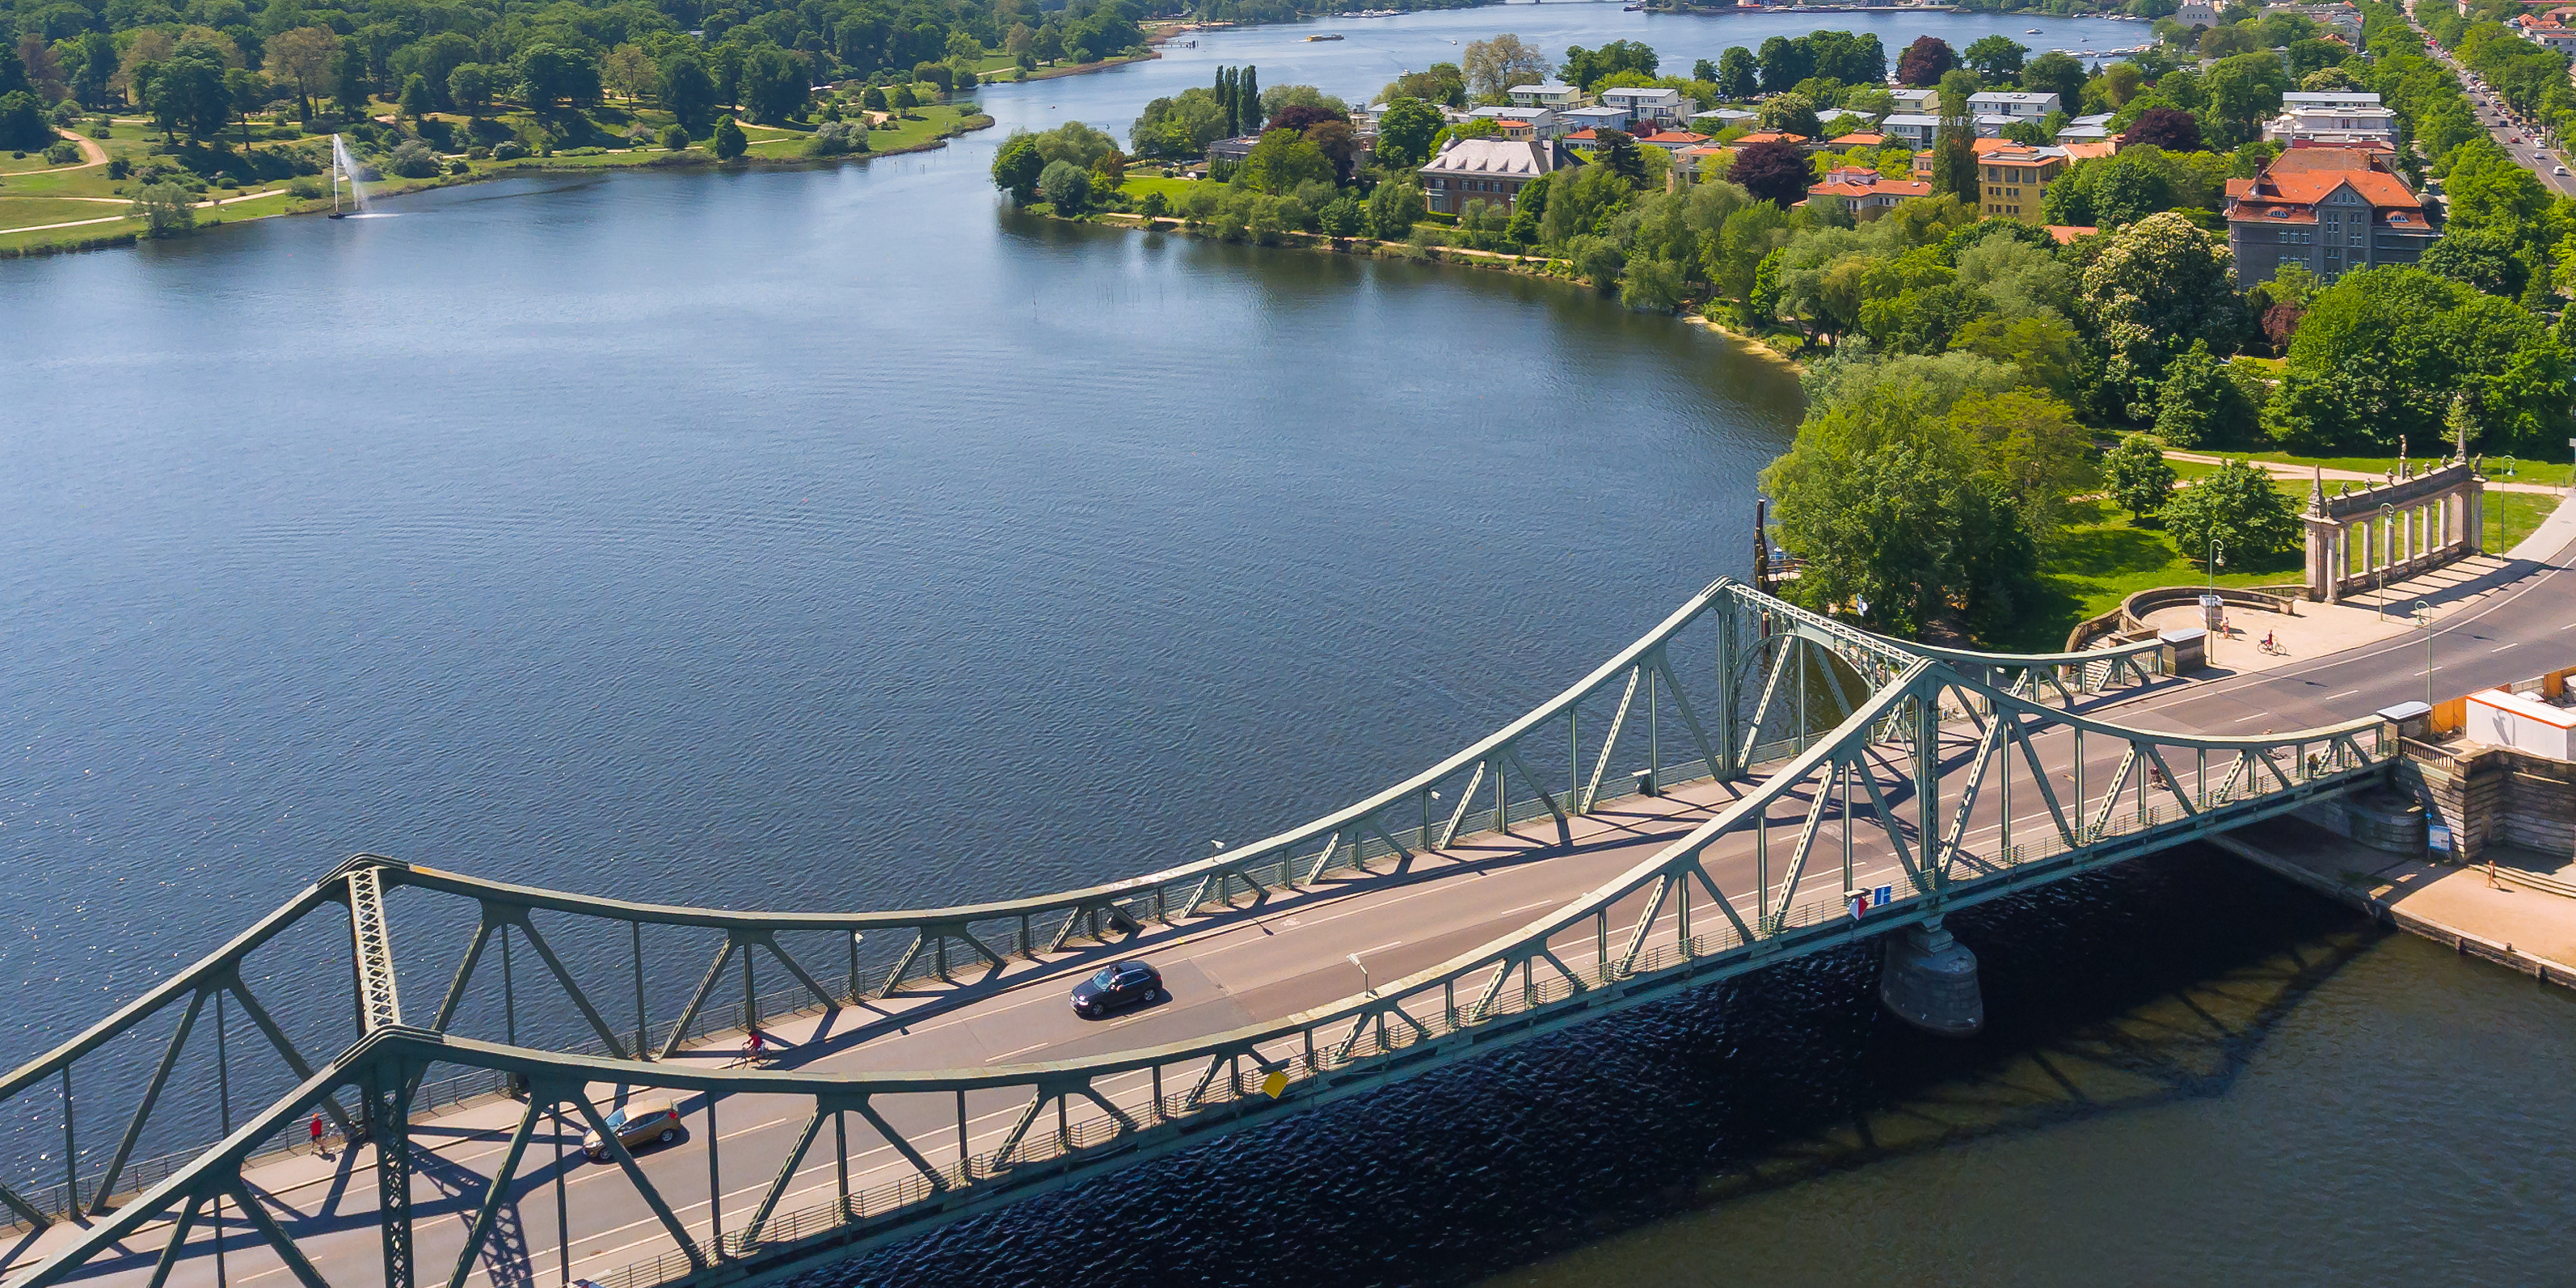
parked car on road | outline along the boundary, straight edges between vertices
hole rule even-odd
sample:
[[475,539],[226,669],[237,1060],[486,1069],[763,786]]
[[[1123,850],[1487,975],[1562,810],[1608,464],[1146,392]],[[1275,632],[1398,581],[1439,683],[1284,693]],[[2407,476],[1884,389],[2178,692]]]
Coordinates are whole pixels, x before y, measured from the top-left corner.
[[[667,1099],[637,1099],[608,1114],[605,1122],[630,1151],[649,1143],[667,1144],[677,1139],[683,1129],[679,1115]],[[584,1134],[583,1151],[593,1162],[605,1162],[609,1157],[609,1149],[596,1131]]]
[[1075,986],[1071,994],[1072,1009],[1082,1018],[1097,1018],[1116,1010],[1153,1001],[1168,1000],[1159,972],[1149,963],[1130,959],[1107,966]]

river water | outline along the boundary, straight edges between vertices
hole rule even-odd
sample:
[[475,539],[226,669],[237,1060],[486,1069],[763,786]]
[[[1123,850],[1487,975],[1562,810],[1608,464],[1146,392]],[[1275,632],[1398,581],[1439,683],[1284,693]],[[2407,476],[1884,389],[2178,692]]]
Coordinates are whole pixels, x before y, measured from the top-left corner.
[[[1743,574],[1754,477],[1795,426],[1795,379],[1709,334],[1548,283],[1045,223],[997,207],[984,170],[1006,130],[1078,117],[1122,134],[1142,104],[1243,62],[1353,98],[1502,29],[1547,48],[1644,38],[1674,66],[1811,25],[1807,17],[1671,18],[1552,3],[1208,35],[1154,63],[985,93],[1003,127],[932,153],[814,171],[533,178],[401,198],[373,221],[272,220],[140,250],[0,264],[0,587],[9,657],[0,671],[0,858],[19,910],[0,949],[5,1050],[34,1053],[217,944],[352,850],[628,898],[764,907],[883,907],[1019,894],[1149,869],[1312,815],[1428,763],[1546,697],[1718,573]],[[2370,1140],[2394,1116],[2468,1151],[2517,1204],[2563,1219],[2564,1160],[2524,1153],[2493,1087],[2545,1120],[2575,1027],[2560,1005],[2448,960],[2376,943],[2300,898],[2209,862],[2191,870],[2279,916],[2233,919],[2207,955],[2140,959],[2126,906],[2179,898],[2173,878],[2129,877],[1989,928],[1996,989],[2068,974],[2065,919],[2118,946],[2090,977],[2185,991],[2290,950],[2346,962],[2272,1011],[2238,1071],[2205,1095],[2049,1116],[1709,1206],[1706,1187],[1845,1118],[1971,1085],[2120,1014],[2051,993],[1995,1040],[1950,1052],[1907,1044],[1866,1003],[1866,963],[1819,963],[1159,1168],[1133,1184],[1206,1282],[1453,1281],[1509,1271],[1535,1282],[1682,1282],[1736,1263],[1794,1282],[1818,1233],[1917,1249],[1922,1276],[2031,1257],[2029,1283],[2093,1274],[2074,1215],[2016,1243],[1897,1235],[1925,1213],[1960,1208],[1958,1169],[1998,1167],[2036,1194],[2107,1146],[2171,1141],[2134,1180],[2182,1211],[2222,1196],[2191,1158],[2243,1140],[2247,1112],[2324,1141]],[[2367,1213],[2457,1252],[2491,1216],[2428,1212],[2398,1147],[2339,1178],[2331,1222],[2280,1195],[2261,1221],[2160,1230],[2167,1282],[2232,1275],[2264,1241],[2338,1239]],[[851,1274],[1039,1283],[1005,1248],[1059,1269],[1092,1242],[1060,1204],[970,1227]],[[2031,44],[2133,44],[2140,24],[1876,13],[1843,20],[1887,44],[2046,27]],[[1527,1130],[1488,1138],[1406,1123],[1502,1098]],[[1408,1255],[1333,1214],[1362,1201],[1407,1218]],[[300,1029],[337,1020],[339,1000],[264,977]],[[2390,1014],[2451,1017],[2488,1042],[2435,1041]],[[43,1129],[53,1107],[20,1097],[0,1125]],[[2353,1258],[2355,1282],[2407,1282],[2392,1260]],[[430,962],[456,928],[397,926]],[[2160,1209],[2104,1202],[2106,1239]],[[1582,1148],[1533,1133],[1570,1105]],[[1102,1266],[1098,1282],[1160,1282],[1152,1265]],[[1188,1218],[1228,1194],[1222,1238]],[[1621,1175],[1652,1140],[1657,1175]]]

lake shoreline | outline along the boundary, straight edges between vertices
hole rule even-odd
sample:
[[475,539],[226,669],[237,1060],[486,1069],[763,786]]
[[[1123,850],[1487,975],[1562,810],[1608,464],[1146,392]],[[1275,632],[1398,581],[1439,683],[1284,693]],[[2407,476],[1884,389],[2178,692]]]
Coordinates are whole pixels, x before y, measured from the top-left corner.
[[[489,162],[462,175],[444,174],[416,180],[400,180],[378,199],[528,175],[597,173],[604,170],[691,169],[781,170],[820,167],[940,150],[961,135],[994,127],[995,118],[984,112],[961,116],[935,136],[911,144],[832,157],[745,155],[722,161],[700,148],[635,157],[652,149],[628,149],[596,164],[577,164],[566,158],[532,156],[503,162]],[[149,239],[139,229],[21,246],[0,246],[0,261],[125,248]],[[332,208],[328,200],[317,200],[236,218],[212,218],[193,226],[188,235],[275,218],[316,214]]]

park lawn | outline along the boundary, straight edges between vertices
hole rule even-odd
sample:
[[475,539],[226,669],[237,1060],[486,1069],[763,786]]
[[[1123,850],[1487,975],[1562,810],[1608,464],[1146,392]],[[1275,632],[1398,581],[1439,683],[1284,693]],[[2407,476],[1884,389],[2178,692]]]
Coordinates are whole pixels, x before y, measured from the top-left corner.
[[2491,553],[2501,554],[2509,550],[2539,526],[2566,499],[2558,496],[2527,493],[2512,493],[2489,490],[2482,494],[2484,548]]
[[116,222],[37,232],[0,233],[0,256],[47,246],[76,245],[95,239],[136,232],[143,227],[142,220],[121,218]]
[[[2109,501],[2071,502],[2068,525],[2041,570],[2046,600],[2022,616],[2015,629],[1988,643],[1998,648],[2016,651],[2055,651],[2062,648],[2067,634],[2077,622],[2115,609],[2129,595],[2149,588],[2206,583],[2209,579],[2196,559],[2186,558],[2162,528],[2139,523]],[[2296,547],[2249,566],[2232,557],[2216,579],[2218,585],[2243,587],[2284,584],[2302,578],[2304,553]]]
[[119,216],[125,213],[126,204],[121,201],[115,204],[93,201],[11,196],[0,188],[0,229],[15,229],[48,224]]
[[1119,190],[1133,201],[1140,202],[1148,193],[1160,191],[1168,202],[1177,204],[1183,195],[1203,181],[1144,175],[1130,172]]

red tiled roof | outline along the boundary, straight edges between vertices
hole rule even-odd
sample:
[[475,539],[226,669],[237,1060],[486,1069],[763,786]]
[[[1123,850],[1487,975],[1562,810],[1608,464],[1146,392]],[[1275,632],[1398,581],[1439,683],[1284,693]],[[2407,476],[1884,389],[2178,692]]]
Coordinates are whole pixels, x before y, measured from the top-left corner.
[[1685,146],[1706,143],[1708,136],[1686,131],[1673,131],[1667,130],[1643,137],[1638,141],[1663,146]]
[[1887,137],[1877,132],[1855,132],[1833,138],[1828,141],[1831,146],[1844,148],[1857,147],[1872,147],[1883,146]]
[[1742,136],[1735,141],[1739,144],[1750,144],[1768,142],[1787,142],[1795,144],[1804,144],[1810,141],[1808,137],[1800,134],[1780,131],[1759,131]]
[[2099,232],[2098,226],[2044,225],[2045,230],[2060,244],[2067,244],[2080,237],[2093,235]]

